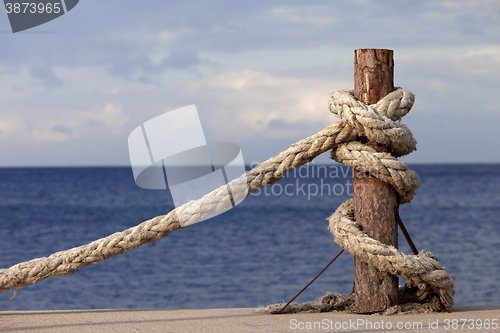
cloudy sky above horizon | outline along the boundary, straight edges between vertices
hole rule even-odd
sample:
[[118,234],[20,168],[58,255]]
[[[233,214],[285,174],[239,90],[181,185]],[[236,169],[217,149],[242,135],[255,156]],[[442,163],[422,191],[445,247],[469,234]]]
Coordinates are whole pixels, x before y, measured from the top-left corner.
[[[6,14],[0,14],[0,166],[129,165],[127,138],[131,131],[145,121],[165,112],[196,103],[208,141],[229,141],[240,145],[246,163],[263,161],[297,141],[318,131],[335,121],[327,106],[331,91],[353,88],[353,54],[355,48],[387,48],[395,50],[395,84],[416,93],[415,107],[403,120],[411,129],[418,142],[418,150],[402,159],[410,163],[500,163],[500,1],[466,1],[258,1],[246,2],[224,1],[172,1],[86,0],[80,2],[72,11],[53,21],[23,32],[12,34]],[[319,162],[328,162],[325,155]]]

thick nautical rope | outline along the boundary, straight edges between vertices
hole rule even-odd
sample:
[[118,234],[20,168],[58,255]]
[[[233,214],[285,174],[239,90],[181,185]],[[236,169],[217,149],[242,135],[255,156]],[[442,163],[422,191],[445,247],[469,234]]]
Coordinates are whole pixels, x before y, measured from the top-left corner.
[[451,308],[454,303],[454,277],[447,274],[445,268],[441,266],[437,258],[432,253],[421,250],[418,255],[407,255],[392,246],[386,245],[370,237],[364,232],[360,230],[359,226],[354,219],[354,215],[353,200],[351,199],[342,204],[329,219],[329,229],[334,236],[335,242],[359,259],[376,267],[379,271],[397,276],[400,275],[405,279],[408,285],[418,287],[417,299],[421,301],[424,300],[433,292],[438,294],[443,305],[447,309]]
[[[78,269],[103,261],[113,256],[125,253],[130,250],[142,245],[154,242],[169,235],[173,231],[181,228],[177,213],[181,212],[184,219],[189,215],[193,221],[199,221],[211,214],[224,211],[230,208],[225,204],[230,201],[226,184],[197,200],[189,202],[171,211],[166,215],[158,216],[126,230],[116,233],[81,246],[55,253],[48,257],[42,257],[14,265],[7,269],[0,269],[0,294],[12,288],[16,288],[15,296],[19,288],[33,284],[51,277],[55,277],[73,273]],[[288,172],[311,161],[317,156],[328,151],[347,138],[353,137],[350,133],[355,130],[343,121],[331,125],[319,132],[292,145],[286,150],[262,163],[238,178],[228,183],[231,189],[244,186],[248,188],[247,195],[267,185],[274,184]],[[246,191],[236,190],[232,193],[245,193]],[[241,198],[232,198],[236,201]],[[185,224],[190,224],[189,219]]]
[[[415,99],[412,94],[402,89],[397,89],[376,104],[367,106],[356,100],[349,91],[338,91],[333,94],[329,109],[342,118],[341,122],[333,124],[319,132],[292,145],[286,150],[271,158],[229,183],[230,188],[241,189],[245,186],[249,191],[236,190],[232,192],[249,194],[265,186],[273,184],[283,177],[286,173],[311,161],[317,156],[333,148],[332,156],[338,161],[363,170],[363,159],[371,161],[369,167],[377,166],[379,176],[384,180],[396,186],[401,204],[410,201],[418,184],[418,178],[415,173],[388,154],[377,155],[366,147],[353,141],[362,136],[388,146],[395,156],[401,156],[409,153],[415,149],[416,143],[407,127],[396,122],[409,111]],[[143,244],[150,243],[167,236],[173,231],[181,228],[177,213],[194,221],[200,221],[209,215],[227,210],[228,196],[227,186],[222,186],[201,198],[174,209],[166,215],[156,217],[131,228],[97,240],[89,244],[55,253],[48,257],[44,257],[17,264],[7,269],[0,269],[0,293],[14,288],[18,289],[52,277],[74,273],[77,269],[104,261],[112,256],[124,253]],[[430,288],[439,288],[433,284]],[[234,198],[236,201],[243,198]]]
[[[369,263],[382,272],[403,276],[410,287],[418,287],[417,299],[424,300],[433,292],[439,295],[442,304],[447,310],[454,305],[454,277],[447,274],[445,268],[441,266],[437,258],[429,252],[422,251],[417,255],[406,255],[394,247],[386,245],[370,237],[360,229],[354,218],[353,200],[351,199],[341,205],[329,219],[329,229],[334,236],[335,242],[362,261]],[[387,145],[396,156],[403,156],[416,149],[416,143],[410,130],[404,125],[395,122],[408,113],[414,102],[414,95],[401,89],[397,89],[376,104],[368,106],[355,99],[352,91],[340,91],[333,93],[330,103],[330,110],[346,121],[368,139]],[[389,153],[380,153],[367,145],[357,141],[351,141],[340,145],[332,150],[332,157],[338,162],[360,171],[370,170],[370,174],[392,185],[397,190],[399,203],[403,204],[411,201],[419,184],[418,175]]]

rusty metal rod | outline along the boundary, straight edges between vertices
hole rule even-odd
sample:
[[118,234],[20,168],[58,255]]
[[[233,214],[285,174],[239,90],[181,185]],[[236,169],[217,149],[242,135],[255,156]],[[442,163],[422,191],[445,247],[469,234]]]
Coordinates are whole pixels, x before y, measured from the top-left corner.
[[311,281],[294,297],[280,310],[277,310],[270,313],[272,314],[281,314],[290,303],[294,300],[305,290],[325,271],[344,251],[344,249],[338,253],[338,254],[322,271]]
[[395,210],[395,214],[396,220],[404,236],[412,251],[414,255],[418,255],[418,251],[413,242],[402,221],[399,214],[399,206],[396,206]]
[[[419,253],[415,246],[401,219],[399,215],[399,205],[395,209],[395,214],[396,220],[401,230],[413,253],[416,255]],[[343,248],[328,265],[311,281],[294,297],[285,305],[282,309],[271,312],[271,314],[281,314],[288,306],[292,302],[304,291],[331,265],[344,251]]]

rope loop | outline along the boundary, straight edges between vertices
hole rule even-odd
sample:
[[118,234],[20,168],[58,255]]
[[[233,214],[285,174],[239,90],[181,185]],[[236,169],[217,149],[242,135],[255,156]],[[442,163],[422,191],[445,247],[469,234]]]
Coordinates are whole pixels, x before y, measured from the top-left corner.
[[[416,141],[409,129],[398,121],[409,112],[414,102],[414,95],[399,87],[393,92],[387,95],[377,103],[369,106],[354,98],[353,91],[340,90],[333,93],[329,104],[331,112],[338,116],[356,133],[356,137],[341,143],[332,149],[331,156],[334,160],[361,172],[369,171],[371,175],[393,186],[397,192],[399,204],[411,202],[420,183],[417,173],[395,158],[408,154],[416,149]],[[445,268],[440,265],[438,259],[431,252],[422,251],[417,255],[406,255],[394,247],[380,243],[367,235],[354,220],[353,199],[344,202],[328,220],[330,229],[336,243],[361,260],[375,266],[379,271],[398,276],[403,276],[410,287],[418,287],[418,300],[424,300],[433,292],[438,294],[443,305],[447,310],[454,305],[455,277],[447,274]],[[360,136],[389,147],[393,154],[380,152],[359,141]]]
[[401,88],[396,88],[396,90],[387,95],[377,103],[368,106],[356,99],[353,95],[353,90],[339,90],[333,93],[329,105],[330,111],[346,122],[347,124],[356,129],[358,133],[358,137],[365,136],[368,140],[377,142],[390,148],[394,156],[398,157],[406,155],[416,150],[416,141],[407,126],[397,122],[405,115],[409,112],[414,103],[414,95],[411,93]]

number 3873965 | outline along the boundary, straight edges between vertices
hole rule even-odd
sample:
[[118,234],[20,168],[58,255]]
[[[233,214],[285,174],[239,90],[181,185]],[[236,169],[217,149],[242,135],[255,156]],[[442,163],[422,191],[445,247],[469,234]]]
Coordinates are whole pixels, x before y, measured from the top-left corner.
[[18,14],[22,13],[23,14],[47,13],[48,14],[53,13],[57,14],[61,12],[61,4],[56,2],[57,3],[45,3],[47,4],[41,3],[6,3],[5,5],[7,14],[13,13]]

